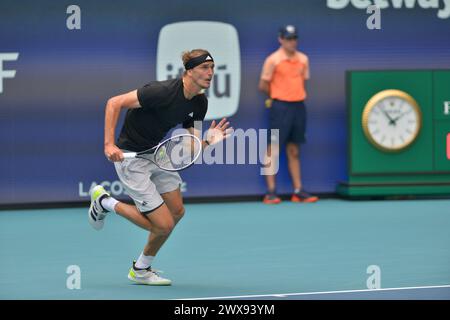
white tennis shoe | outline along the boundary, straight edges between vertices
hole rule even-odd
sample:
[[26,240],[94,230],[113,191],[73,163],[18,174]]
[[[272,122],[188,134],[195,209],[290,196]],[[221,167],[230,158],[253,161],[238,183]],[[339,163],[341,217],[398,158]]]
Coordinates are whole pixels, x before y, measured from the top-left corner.
[[91,202],[88,214],[88,220],[90,224],[94,229],[99,230],[103,228],[106,216],[108,211],[103,208],[101,204],[101,200],[105,198],[110,196],[101,185],[97,185],[92,189],[91,194]]
[[128,279],[135,282],[140,284],[160,286],[166,286],[171,285],[171,280],[164,278],[157,274],[156,270],[152,270],[151,267],[144,269],[136,269],[135,265],[135,261],[133,261],[133,265],[130,269],[128,275]]

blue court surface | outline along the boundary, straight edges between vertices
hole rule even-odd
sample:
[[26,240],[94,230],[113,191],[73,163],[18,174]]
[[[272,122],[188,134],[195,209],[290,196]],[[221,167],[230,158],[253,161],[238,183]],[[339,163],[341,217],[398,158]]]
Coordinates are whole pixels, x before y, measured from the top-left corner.
[[[271,206],[256,202],[197,204],[186,204],[186,214],[154,261],[154,268],[164,271],[163,275],[174,281],[171,287],[151,287],[132,283],[126,278],[133,259],[138,257],[147,239],[147,233],[116,214],[108,215],[104,230],[94,231],[87,222],[87,208],[0,211],[0,299],[144,299],[157,300],[180,299],[284,299],[450,299],[450,200],[356,201],[326,199],[314,204],[296,204],[288,202]],[[372,285],[377,284],[377,289],[367,289]],[[73,287],[76,282],[79,289]]]

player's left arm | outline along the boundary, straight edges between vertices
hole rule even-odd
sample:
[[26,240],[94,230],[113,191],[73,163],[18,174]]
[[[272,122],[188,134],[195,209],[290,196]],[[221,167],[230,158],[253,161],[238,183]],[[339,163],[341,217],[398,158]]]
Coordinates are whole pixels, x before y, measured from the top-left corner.
[[310,74],[309,59],[306,55],[305,58],[306,58],[305,61],[304,78],[305,81],[310,79]]

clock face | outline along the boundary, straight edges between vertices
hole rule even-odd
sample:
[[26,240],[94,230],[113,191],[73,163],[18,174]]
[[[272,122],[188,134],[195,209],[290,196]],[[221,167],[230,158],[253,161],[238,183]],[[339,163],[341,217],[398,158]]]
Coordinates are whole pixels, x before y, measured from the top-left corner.
[[421,126],[421,111],[414,99],[409,95],[404,92],[397,90],[384,90],[373,96],[366,105],[363,112],[363,129],[366,136],[371,143],[376,147],[384,151],[400,151],[404,149],[414,142],[419,133]]

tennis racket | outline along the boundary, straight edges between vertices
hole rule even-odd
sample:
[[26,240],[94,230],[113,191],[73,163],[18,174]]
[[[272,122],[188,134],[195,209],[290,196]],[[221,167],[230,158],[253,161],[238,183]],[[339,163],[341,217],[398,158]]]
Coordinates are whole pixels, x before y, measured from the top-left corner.
[[190,167],[197,159],[201,153],[202,145],[200,139],[193,135],[189,134],[180,134],[171,137],[161,142],[156,146],[150,149],[139,152],[130,152],[124,153],[124,159],[141,158],[149,160],[163,170],[172,171],[179,171]]

